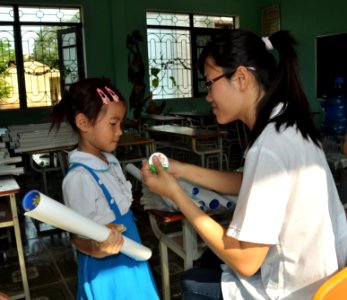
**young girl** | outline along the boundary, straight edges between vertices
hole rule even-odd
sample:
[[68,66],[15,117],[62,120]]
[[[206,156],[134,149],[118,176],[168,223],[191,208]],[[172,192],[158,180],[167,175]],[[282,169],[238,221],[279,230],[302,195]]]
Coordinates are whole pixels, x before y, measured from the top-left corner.
[[[126,107],[123,96],[104,79],[91,78],[82,80],[72,85],[62,99],[54,108],[52,114],[52,128],[58,127],[65,118],[78,133],[78,148],[69,154],[70,169],[63,182],[63,195],[66,205],[83,215],[101,224],[117,224],[116,228],[125,230],[122,234],[138,242],[140,239],[130,207],[132,202],[131,184],[125,178],[119,163],[112,153],[115,149],[122,134],[121,125],[126,112]],[[77,299],[93,299],[97,300],[116,299],[158,299],[156,288],[147,262],[135,260],[119,252],[121,248],[123,240],[120,230],[113,229],[108,239],[104,242],[100,243],[77,236],[72,236],[72,241],[78,251],[78,284]]]
[[[182,275],[182,299],[254,299],[265,300],[274,299],[309,300],[323,282],[347,263],[347,230],[346,217],[309,111],[309,104],[302,88],[298,63],[294,47],[295,41],[287,31],[280,31],[267,38],[262,39],[252,32],[245,30],[234,30],[214,38],[202,51],[200,68],[206,80],[207,98],[219,124],[225,124],[237,120],[244,122],[251,131],[250,140],[246,154],[243,173],[210,170],[189,164],[171,160],[168,171],[164,171],[157,158],[152,160],[159,174],[152,173],[147,162],[142,169],[145,182],[151,190],[172,199],[213,251],[224,263],[220,269],[190,269]],[[225,194],[238,194],[238,201],[230,226],[224,228],[195,205],[181,189],[175,177],[180,177]],[[272,53],[273,48],[278,51],[278,63]]]

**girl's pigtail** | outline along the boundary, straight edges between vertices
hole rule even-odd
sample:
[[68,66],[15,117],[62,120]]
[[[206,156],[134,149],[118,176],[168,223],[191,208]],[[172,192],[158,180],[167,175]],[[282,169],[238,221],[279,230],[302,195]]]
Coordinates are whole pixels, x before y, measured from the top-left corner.
[[[55,105],[54,105],[53,109],[51,113],[51,122],[50,131],[54,128],[59,129],[61,124],[64,120],[69,119],[68,116],[71,112],[69,111],[72,110],[72,104],[69,98],[69,94],[68,91],[65,91],[61,100]],[[74,128],[74,124],[70,124],[73,128]]]

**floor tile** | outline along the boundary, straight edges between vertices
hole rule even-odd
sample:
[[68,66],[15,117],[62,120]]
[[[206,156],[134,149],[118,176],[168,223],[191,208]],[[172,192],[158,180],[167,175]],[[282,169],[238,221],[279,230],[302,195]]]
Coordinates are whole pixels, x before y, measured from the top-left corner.
[[57,283],[51,284],[35,288],[30,289],[31,297],[32,300],[73,300],[76,298],[66,286],[65,284],[59,282]]

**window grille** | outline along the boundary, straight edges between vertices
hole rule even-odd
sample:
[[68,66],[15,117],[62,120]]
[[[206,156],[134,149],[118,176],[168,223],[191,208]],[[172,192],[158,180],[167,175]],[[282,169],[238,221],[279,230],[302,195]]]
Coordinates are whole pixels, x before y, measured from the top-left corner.
[[214,34],[218,33],[220,29],[228,30],[236,28],[235,24],[236,20],[236,16],[214,16],[177,13],[155,12],[150,11],[146,13],[147,21],[147,41],[149,70],[150,88],[154,99],[170,99],[200,97],[206,93],[204,80],[197,70],[197,61],[203,47],[211,38]]
[[52,106],[60,100],[64,89],[77,80],[84,77],[84,69],[81,28],[80,9],[71,7],[66,8],[56,7],[41,7],[9,5],[0,7],[0,110]]

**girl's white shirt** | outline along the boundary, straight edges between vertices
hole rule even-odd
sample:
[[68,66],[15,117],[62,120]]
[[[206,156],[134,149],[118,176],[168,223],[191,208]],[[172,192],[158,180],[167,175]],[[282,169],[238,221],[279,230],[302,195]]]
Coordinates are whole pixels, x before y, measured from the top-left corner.
[[243,278],[237,275],[239,283],[233,282],[234,275],[226,265],[223,266],[222,287],[224,299],[241,299],[240,290],[245,289],[252,295],[252,299],[287,299],[300,300],[310,299],[316,290],[327,277],[345,265],[347,261],[347,225],[345,213],[338,194],[334,180],[325,157],[325,153],[311,141],[305,140],[295,127],[283,128],[278,133],[272,122],[264,130],[246,154],[243,180],[234,216],[227,231],[228,235],[242,241],[267,244],[271,245],[269,252],[261,268],[260,273],[250,278]]
[[[65,204],[81,214],[100,224],[107,224],[112,222],[116,218],[105,197],[104,193],[90,173],[84,167],[77,167],[68,172],[63,181],[63,196]],[[76,150],[72,150],[69,154],[69,164],[78,162],[86,165],[93,169],[109,191],[113,199],[116,203],[122,215],[128,212],[133,199],[132,194],[132,187],[130,182],[126,180],[119,162],[115,156],[109,153],[103,153],[109,163],[106,163],[92,154]]]

